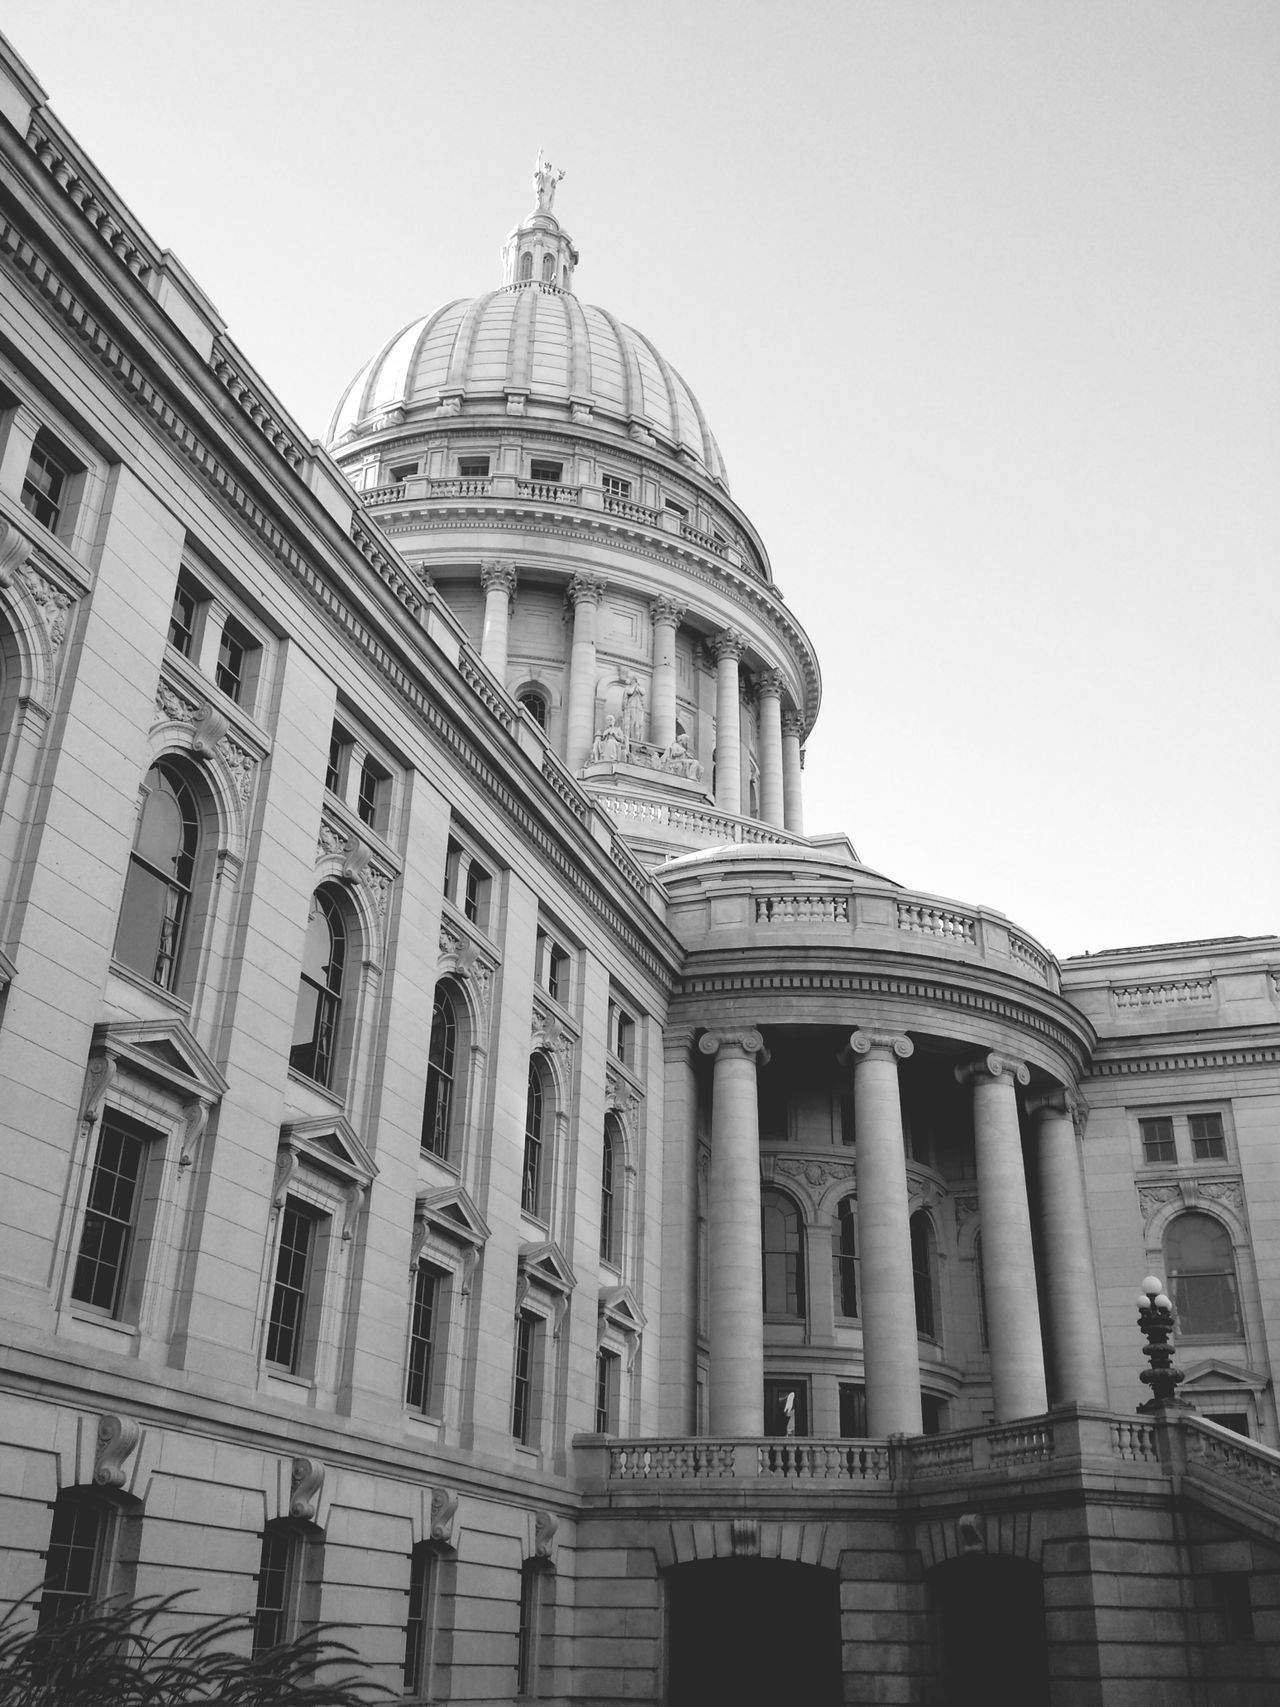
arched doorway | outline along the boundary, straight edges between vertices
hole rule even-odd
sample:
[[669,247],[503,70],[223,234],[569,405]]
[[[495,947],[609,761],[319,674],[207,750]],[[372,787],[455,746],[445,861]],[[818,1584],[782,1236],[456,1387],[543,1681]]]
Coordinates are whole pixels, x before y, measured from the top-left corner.
[[841,1652],[838,1577],[834,1571],[787,1561],[751,1558],[708,1560],[675,1567],[668,1572],[668,1707],[777,1707],[781,1703],[803,1703],[805,1707],[838,1707],[841,1700]]
[[949,1561],[929,1573],[928,1580],[938,1615],[944,1707],[1044,1707],[1048,1699],[1048,1661],[1042,1574],[1038,1566],[1025,1560],[975,1554]]

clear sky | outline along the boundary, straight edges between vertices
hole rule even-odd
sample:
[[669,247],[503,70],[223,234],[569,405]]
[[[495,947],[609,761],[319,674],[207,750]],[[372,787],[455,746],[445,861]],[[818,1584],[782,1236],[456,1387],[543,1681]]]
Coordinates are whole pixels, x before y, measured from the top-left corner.
[[555,207],[582,250],[577,289],[647,332],[696,390],[724,451],[735,497],[764,533],[779,588],[820,647],[824,706],[807,751],[808,830],[847,829],[864,860],[911,886],[1000,908],[1059,952],[1280,929],[1277,590],[1280,532],[1280,6],[1273,0],[698,0],[382,1],[368,8],[313,0],[7,0],[2,26],[47,89],[53,106],[158,242],[177,251],[227,319],[231,334],[307,430],[321,436],[338,393],[376,344],[436,303],[496,285],[502,236],[527,210],[536,148],[568,171]]

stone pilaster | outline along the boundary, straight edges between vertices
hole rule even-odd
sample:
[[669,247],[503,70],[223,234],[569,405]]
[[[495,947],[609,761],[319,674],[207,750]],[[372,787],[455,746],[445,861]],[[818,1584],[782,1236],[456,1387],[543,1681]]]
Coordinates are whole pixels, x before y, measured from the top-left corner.
[[517,575],[515,564],[507,560],[498,560],[482,565],[481,584],[485,594],[485,606],[481,648],[482,659],[499,679],[505,683],[508,658],[508,643],[510,612],[516,589]]
[[1047,1409],[1047,1394],[1030,1221],[1015,1088],[1030,1082],[1026,1064],[994,1052],[956,1068],[958,1081],[972,1086],[983,1271],[995,1419],[1000,1422],[1042,1413]]
[[897,1433],[920,1434],[922,1422],[914,1285],[909,1226],[909,1199],[897,1064],[912,1055],[914,1045],[905,1035],[858,1030],[850,1038],[854,1075],[860,1295],[869,1435],[876,1437]]
[[1103,1340],[1081,1155],[1076,1129],[1077,1099],[1062,1087],[1031,1100],[1027,1106],[1035,1128],[1039,1188],[1038,1219],[1043,1240],[1051,1381],[1054,1403],[1108,1404]]
[[716,660],[716,727],[715,798],[718,809],[735,815],[741,815],[742,798],[739,661],[745,646],[745,637],[737,630],[727,629],[711,641],[711,649]]
[[598,612],[604,589],[604,580],[592,575],[580,574],[573,577],[566,593],[573,612],[573,631],[570,662],[570,675],[565,762],[571,771],[578,772],[587,762],[593,744],[596,678],[596,645]]
[[710,1271],[710,1364],[709,1425],[712,1436],[760,1436],[763,1432],[763,1313],[761,1247],[761,1201],[757,1098],[757,1057],[764,1049],[760,1032],[752,1027],[703,1034],[698,1049],[714,1058],[711,1171],[709,1213]]

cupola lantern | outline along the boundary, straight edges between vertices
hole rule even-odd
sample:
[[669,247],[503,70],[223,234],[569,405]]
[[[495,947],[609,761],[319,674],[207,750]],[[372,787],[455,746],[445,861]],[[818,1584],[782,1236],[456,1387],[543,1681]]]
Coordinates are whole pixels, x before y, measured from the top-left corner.
[[527,219],[511,231],[503,246],[503,287],[508,288],[538,286],[543,289],[568,292],[572,290],[573,272],[579,257],[575,246],[551,211],[557,186],[565,174],[547,161],[540,148],[533,173],[536,202]]

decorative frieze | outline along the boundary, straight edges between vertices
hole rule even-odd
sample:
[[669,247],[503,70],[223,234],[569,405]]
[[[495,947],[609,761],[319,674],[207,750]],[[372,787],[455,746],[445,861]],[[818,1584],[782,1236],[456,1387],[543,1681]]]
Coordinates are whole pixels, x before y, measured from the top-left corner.
[[1235,1178],[1204,1178],[1188,1176],[1175,1180],[1140,1184],[1138,1188],[1139,1204],[1146,1228],[1170,1203],[1192,1208],[1201,1203],[1213,1203],[1238,1215],[1243,1215],[1244,1200],[1241,1182]]
[[531,1022],[531,1049],[536,1052],[540,1051],[559,1058],[566,1073],[571,1073],[576,1040],[574,1036],[557,1016],[541,1004],[535,1002]]
[[13,585],[15,576],[25,567],[32,550],[31,541],[7,519],[0,518],[0,588],[7,588]]
[[342,859],[340,879],[352,888],[363,888],[380,920],[384,920],[395,874],[379,861],[368,846],[350,830],[347,825],[326,807],[322,815],[317,842],[316,863],[335,858]]
[[846,1161],[825,1161],[774,1155],[773,1160],[773,1174],[775,1178],[789,1178],[798,1182],[802,1181],[819,1192],[838,1181],[853,1180],[855,1176],[854,1163]]

